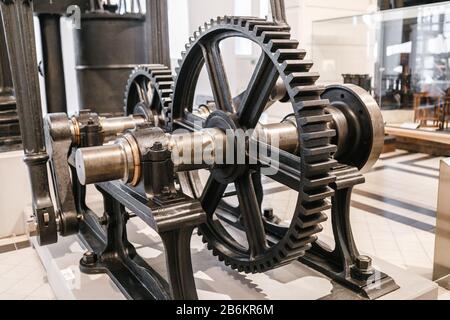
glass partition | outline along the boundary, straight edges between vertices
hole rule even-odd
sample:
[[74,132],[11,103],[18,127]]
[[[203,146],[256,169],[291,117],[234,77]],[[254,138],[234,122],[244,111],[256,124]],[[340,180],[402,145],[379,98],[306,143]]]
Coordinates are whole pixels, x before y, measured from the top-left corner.
[[358,84],[370,91],[381,107],[388,125],[435,131],[448,131],[450,116],[450,1],[438,4],[383,11],[371,14],[313,22],[312,54],[316,69],[321,75],[321,82],[326,83],[346,82]]

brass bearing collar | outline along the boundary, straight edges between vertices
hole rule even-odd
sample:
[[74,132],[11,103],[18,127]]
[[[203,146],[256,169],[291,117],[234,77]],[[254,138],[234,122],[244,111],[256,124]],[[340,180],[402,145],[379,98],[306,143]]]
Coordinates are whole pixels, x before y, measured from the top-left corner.
[[139,148],[134,137],[129,134],[127,134],[123,136],[123,137],[129,145],[131,150],[133,162],[133,175],[131,179],[129,179],[130,183],[132,186],[136,186],[139,182],[141,177],[141,173],[142,169],[141,170],[140,153]]
[[81,143],[81,138],[79,122],[75,116],[74,115],[71,119],[71,123],[72,125],[70,126],[72,134],[72,141],[74,146],[79,146]]

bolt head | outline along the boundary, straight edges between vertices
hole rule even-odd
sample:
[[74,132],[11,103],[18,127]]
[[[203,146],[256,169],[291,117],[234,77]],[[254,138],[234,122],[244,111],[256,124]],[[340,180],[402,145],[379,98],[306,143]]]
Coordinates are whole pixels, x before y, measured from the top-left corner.
[[372,265],[372,260],[370,257],[363,255],[361,255],[357,257],[355,261],[355,264],[358,269],[362,271],[367,271],[371,269]]
[[38,225],[35,219],[34,218],[30,218],[26,223],[27,231],[30,237],[34,237],[38,235]]
[[263,214],[265,218],[269,219],[273,219],[274,217],[274,212],[272,208],[266,208],[268,209],[264,209]]
[[83,261],[84,263],[89,265],[91,264],[95,264],[97,257],[95,253],[89,251],[85,253],[84,253],[83,257]]
[[154,151],[159,151],[163,150],[163,146],[161,142],[160,141],[156,141],[153,145],[151,149]]

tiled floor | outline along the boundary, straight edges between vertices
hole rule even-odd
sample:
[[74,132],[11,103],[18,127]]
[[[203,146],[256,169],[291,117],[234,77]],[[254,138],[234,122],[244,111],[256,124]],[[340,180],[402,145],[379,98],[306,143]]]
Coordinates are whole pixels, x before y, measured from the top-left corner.
[[[432,157],[422,154],[413,154],[402,151],[383,155],[373,170],[366,175],[366,183],[356,188],[353,197],[353,205],[351,219],[356,242],[360,250],[367,254],[379,257],[389,262],[427,278],[431,280],[433,267],[436,200],[438,184],[438,171],[440,158]],[[0,254],[0,299],[53,299],[54,295],[45,279],[45,272],[32,248]],[[267,181],[264,188],[272,191],[264,203],[264,207],[273,207],[278,215],[287,220],[296,200],[296,194],[281,188],[276,183]],[[450,299],[450,293],[442,288],[440,295],[440,299]],[[331,221],[325,224],[324,234],[331,236]]]
[[8,252],[0,254],[0,300],[53,300],[55,297],[53,292],[47,281],[45,271],[34,249],[30,247],[27,248]]
[[[434,230],[436,222],[436,207],[440,158],[421,154],[415,154],[404,151],[399,151],[383,155],[372,171],[366,174],[366,183],[357,187],[354,192],[351,215],[352,226],[356,242],[361,252],[380,257],[391,263],[414,272],[429,279],[432,278],[434,247]],[[289,220],[290,214],[295,207],[297,196],[294,191],[274,192],[264,204],[267,207],[274,207],[276,213],[281,214],[283,219]],[[324,224],[325,228],[323,234],[332,237],[331,221],[329,220]],[[273,181],[265,185],[266,189],[276,190],[281,186]]]

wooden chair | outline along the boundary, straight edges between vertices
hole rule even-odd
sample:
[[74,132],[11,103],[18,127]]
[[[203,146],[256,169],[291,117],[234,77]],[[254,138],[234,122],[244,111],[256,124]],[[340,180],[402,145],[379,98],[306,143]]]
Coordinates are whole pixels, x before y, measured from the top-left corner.
[[449,129],[450,115],[450,95],[447,95],[443,98],[444,102],[444,103],[441,116],[441,129]]
[[414,122],[419,122],[421,126],[426,127],[428,126],[428,122],[431,121],[433,126],[437,126],[440,127],[442,119],[441,113],[441,109],[443,109],[443,106],[441,97],[435,97],[431,96],[426,92],[419,93],[415,93],[414,96],[413,109],[414,107]]

